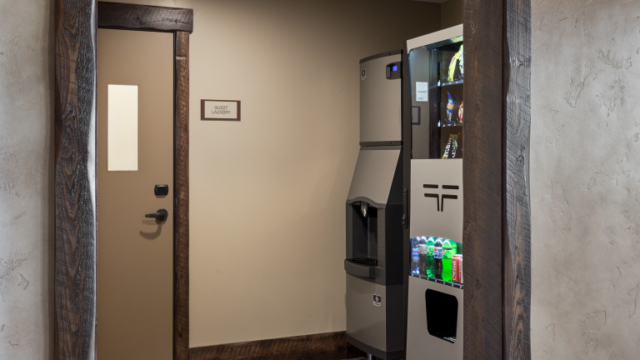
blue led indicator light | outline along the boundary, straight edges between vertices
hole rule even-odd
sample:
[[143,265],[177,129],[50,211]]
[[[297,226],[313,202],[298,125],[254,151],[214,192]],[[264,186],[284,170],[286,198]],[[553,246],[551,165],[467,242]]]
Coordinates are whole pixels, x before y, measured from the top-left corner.
[[392,71],[394,72],[398,71],[398,67],[397,65],[393,65],[392,67]]

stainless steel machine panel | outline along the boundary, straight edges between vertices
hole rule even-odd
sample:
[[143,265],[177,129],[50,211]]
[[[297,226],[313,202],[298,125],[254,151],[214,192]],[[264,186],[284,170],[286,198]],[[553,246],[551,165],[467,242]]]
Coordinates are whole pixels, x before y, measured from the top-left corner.
[[383,205],[387,203],[396,168],[400,159],[400,146],[394,147],[365,147],[361,148],[348,197],[348,201],[356,201],[361,200],[374,203],[377,205]]
[[424,35],[413,39],[407,40],[406,44],[408,51],[421,47],[429,45],[453,38],[463,35],[463,25],[461,24],[440,31]]
[[[409,295],[410,303],[408,316],[407,333],[407,359],[414,360],[458,360],[463,358],[463,335],[464,331],[463,310],[464,306],[463,299],[463,290],[461,289],[414,277],[409,277]],[[457,327],[457,338],[455,344],[430,335],[427,328],[427,313],[425,301],[425,294],[428,289],[432,289],[450,295],[455,296],[458,302]]]
[[[349,275],[347,275],[347,285],[346,306],[349,311],[347,311],[347,334],[364,343],[383,351],[387,351],[386,330],[386,307],[387,303],[385,286]],[[377,307],[373,301],[373,294],[384,297]]]
[[423,159],[419,160],[411,160],[411,208],[410,237],[427,235],[451,239],[459,243],[463,243],[463,166],[462,159],[439,160],[435,159]]
[[401,129],[401,104],[401,79],[387,79],[387,65],[401,62],[402,58],[400,54],[371,59],[360,64],[361,79],[360,94],[360,142],[389,142],[402,140]]

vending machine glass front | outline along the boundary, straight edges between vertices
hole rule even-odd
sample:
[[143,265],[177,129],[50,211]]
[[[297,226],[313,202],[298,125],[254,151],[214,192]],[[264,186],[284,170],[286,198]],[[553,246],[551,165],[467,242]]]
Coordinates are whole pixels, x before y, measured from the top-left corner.
[[413,49],[409,53],[409,66],[411,81],[411,103],[412,159],[462,159],[464,154],[463,142],[464,106],[463,94],[464,72],[464,51],[462,35],[437,43]]

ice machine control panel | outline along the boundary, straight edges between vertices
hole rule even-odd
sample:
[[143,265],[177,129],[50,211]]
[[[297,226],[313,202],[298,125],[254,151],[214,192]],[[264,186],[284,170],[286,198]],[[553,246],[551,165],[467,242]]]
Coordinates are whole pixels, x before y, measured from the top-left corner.
[[395,62],[397,63],[392,63],[388,65],[387,66],[386,75],[388,80],[390,80],[401,79],[402,75],[402,63],[400,62]]

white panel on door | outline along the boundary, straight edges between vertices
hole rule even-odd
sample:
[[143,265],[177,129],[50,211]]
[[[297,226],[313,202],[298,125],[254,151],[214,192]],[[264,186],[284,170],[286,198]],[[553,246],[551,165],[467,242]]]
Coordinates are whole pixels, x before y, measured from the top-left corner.
[[107,159],[108,167],[108,171],[138,171],[138,86],[134,85],[113,85],[109,84],[107,98],[108,107],[107,111],[108,125],[108,154]]

